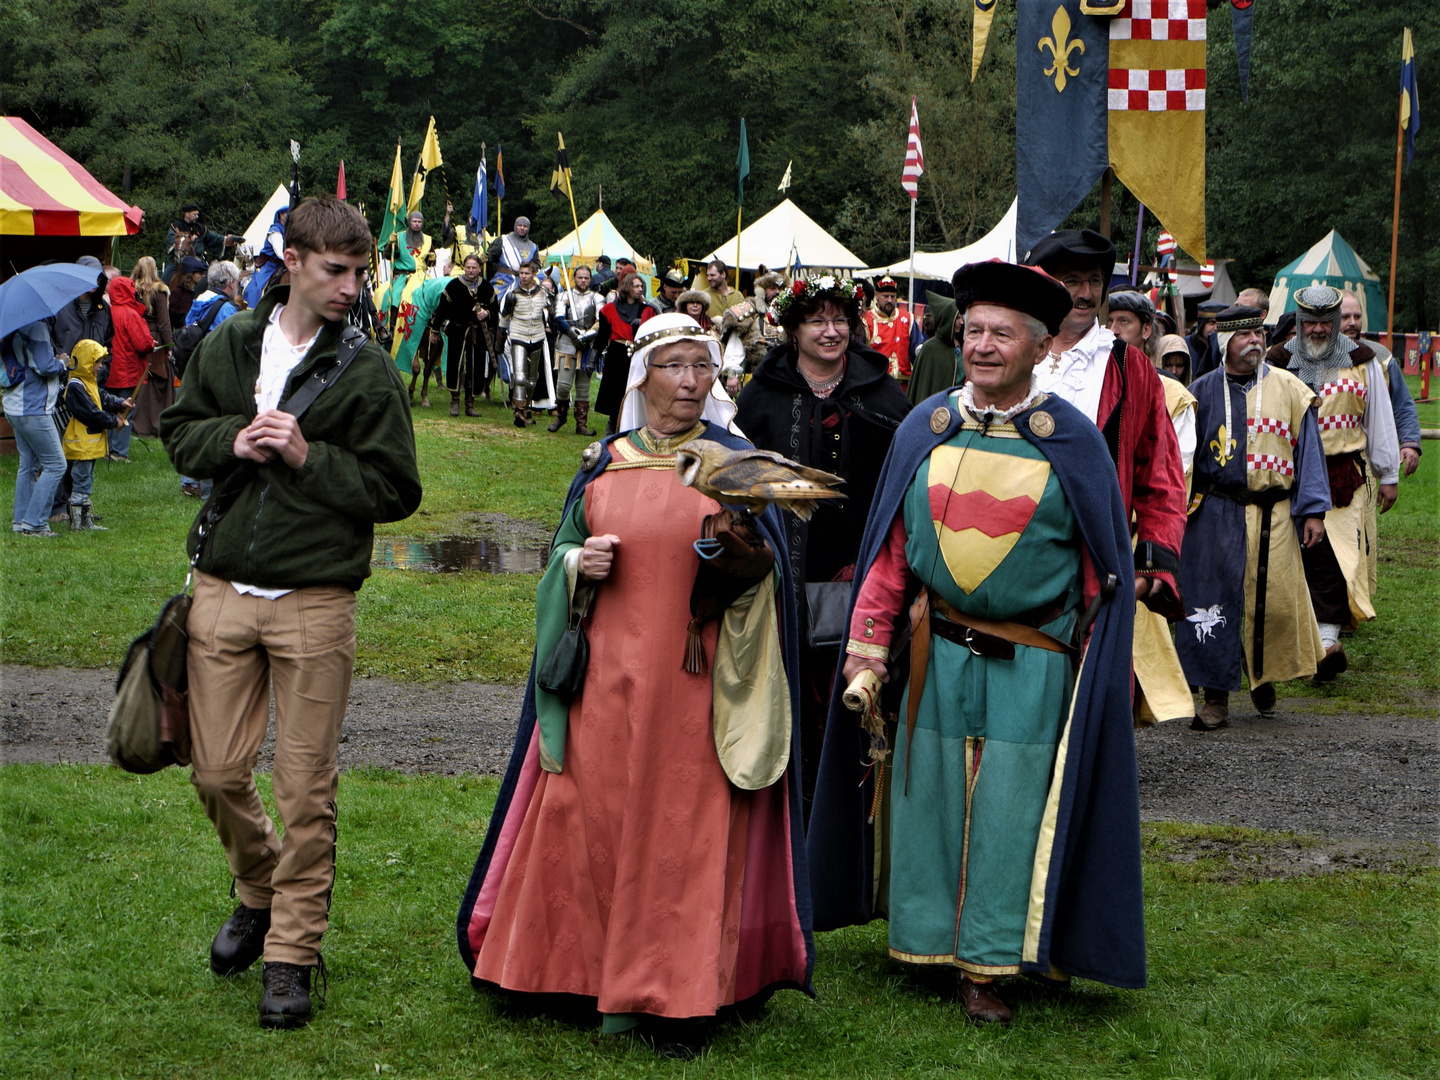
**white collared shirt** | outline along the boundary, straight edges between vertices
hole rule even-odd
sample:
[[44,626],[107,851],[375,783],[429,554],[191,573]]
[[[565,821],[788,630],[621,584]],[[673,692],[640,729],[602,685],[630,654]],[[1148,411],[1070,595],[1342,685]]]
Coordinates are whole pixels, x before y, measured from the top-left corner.
[[1102,388],[1115,336],[1110,330],[1100,325],[1097,319],[1086,334],[1072,347],[1057,357],[1053,353],[1041,358],[1035,368],[1034,376],[1040,389],[1056,395],[1069,402],[1096,424]]
[[[259,375],[255,387],[255,400],[257,413],[276,408],[291,373],[309,351],[318,333],[300,344],[292,344],[282,329],[279,320],[285,304],[277,304],[270,316],[263,335]],[[231,582],[237,593],[253,595],[274,601],[294,590],[287,589],[268,589],[237,582]]]

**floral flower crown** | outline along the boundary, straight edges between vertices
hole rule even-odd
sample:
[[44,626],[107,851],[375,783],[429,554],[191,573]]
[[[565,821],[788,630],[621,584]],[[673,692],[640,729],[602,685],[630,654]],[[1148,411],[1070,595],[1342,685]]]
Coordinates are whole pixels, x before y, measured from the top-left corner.
[[821,298],[832,300],[839,304],[860,299],[863,295],[862,287],[855,279],[839,278],[832,275],[823,275],[818,277],[796,280],[770,303],[767,313],[767,319],[773,325],[779,325],[783,317],[793,304],[799,301]]

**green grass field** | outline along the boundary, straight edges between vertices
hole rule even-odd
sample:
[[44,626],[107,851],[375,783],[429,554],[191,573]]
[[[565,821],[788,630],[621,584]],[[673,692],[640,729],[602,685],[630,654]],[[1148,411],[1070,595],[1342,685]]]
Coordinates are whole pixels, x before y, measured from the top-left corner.
[[[131,466],[99,462],[94,500],[111,531],[63,535],[45,542],[6,534],[0,540],[0,583],[5,599],[0,615],[0,660],[46,666],[117,667],[130,640],[149,624],[162,600],[178,590],[185,575],[184,537],[199,504],[183,496],[158,440],[136,441]],[[522,681],[528,671],[533,644],[533,598],[538,575],[468,572],[441,574],[380,568],[358,597],[358,673],[415,681]],[[426,497],[415,517],[379,528],[381,535],[424,539],[473,532],[476,515],[502,515],[553,531],[566,489],[588,440],[568,430],[551,436],[540,427],[517,430],[499,405],[482,405],[482,418],[451,420],[437,393],[432,410],[416,410],[417,444]],[[1440,600],[1440,460],[1426,460],[1417,474],[1403,483],[1400,504],[1381,519],[1380,617],[1350,640],[1351,673],[1318,692],[1307,683],[1281,687],[1282,696],[1320,697],[1319,708],[1410,713],[1440,692],[1440,668],[1433,640]],[[12,491],[16,458],[0,459],[0,490]]]
[[507,1011],[471,987],[454,945],[454,917],[494,799],[494,781],[350,771],[341,778],[337,884],[325,953],[330,973],[328,1000],[309,1029],[268,1034],[257,1027],[258,972],[220,981],[207,970],[208,942],[232,907],[223,857],[182,771],[137,778],[103,766],[10,766],[0,771],[4,856],[0,880],[0,1074],[17,1077],[214,1077],[682,1077],[894,1076],[1236,1078],[1435,1076],[1440,1070],[1435,914],[1440,871],[1356,872],[1290,880],[1255,880],[1225,860],[1196,856],[1195,839],[1259,835],[1187,826],[1147,826],[1145,879],[1151,987],[1139,992],[1082,984],[1062,1000],[1016,989],[1017,1022],[1009,1031],[971,1028],[943,988],[914,982],[884,957],[884,924],[819,936],[815,1000],[784,991],[760,1021],[724,1027],[702,1060],[665,1062],[628,1037],[607,1037],[587,1025]]

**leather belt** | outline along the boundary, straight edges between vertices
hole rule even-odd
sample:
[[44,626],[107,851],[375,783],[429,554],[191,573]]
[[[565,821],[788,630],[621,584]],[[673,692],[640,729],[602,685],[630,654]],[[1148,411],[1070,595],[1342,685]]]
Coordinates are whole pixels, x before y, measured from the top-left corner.
[[[908,794],[909,764],[915,726],[928,668],[932,633],[968,648],[976,655],[999,659],[1014,659],[1014,645],[1019,644],[1076,655],[1079,650],[1036,628],[1059,617],[1065,610],[1065,596],[1019,615],[1010,621],[989,620],[959,612],[941,598],[922,588],[911,607],[909,615],[911,628],[909,696],[907,701],[904,793]],[[1091,608],[1096,607],[1106,594],[1103,589]]]
[[987,619],[957,610],[938,596],[931,598],[931,630],[936,635],[969,648],[973,654],[998,659],[1014,659],[1016,644],[1075,655],[1076,648],[1037,628],[1060,617],[1064,610],[1065,598],[1061,597],[1050,603],[1023,613],[1007,621]]

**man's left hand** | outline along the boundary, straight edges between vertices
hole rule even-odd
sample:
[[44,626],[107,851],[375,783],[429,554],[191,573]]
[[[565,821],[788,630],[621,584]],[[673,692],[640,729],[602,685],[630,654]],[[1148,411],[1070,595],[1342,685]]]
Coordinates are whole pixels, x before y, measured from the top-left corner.
[[1420,462],[1420,451],[1413,447],[1402,447],[1400,452],[1402,460],[1401,476],[1408,477],[1414,474]]
[[1393,507],[1398,497],[1398,484],[1380,484],[1378,488],[1378,510],[1380,514],[1384,514]]
[[1143,575],[1135,575],[1135,597],[1137,601],[1146,601],[1152,597],[1158,596],[1164,587],[1159,578]]
[[1313,516],[1306,518],[1302,527],[1301,545],[1306,548],[1312,548],[1321,542],[1325,535],[1324,521],[1323,516]]
[[267,410],[260,413],[247,429],[254,446],[272,451],[280,456],[283,461],[293,469],[301,468],[308,457],[308,444],[301,433],[296,419],[293,415],[277,410]]

